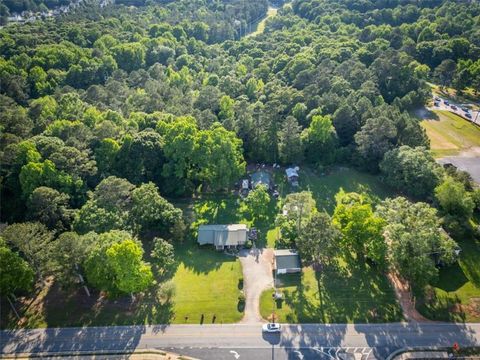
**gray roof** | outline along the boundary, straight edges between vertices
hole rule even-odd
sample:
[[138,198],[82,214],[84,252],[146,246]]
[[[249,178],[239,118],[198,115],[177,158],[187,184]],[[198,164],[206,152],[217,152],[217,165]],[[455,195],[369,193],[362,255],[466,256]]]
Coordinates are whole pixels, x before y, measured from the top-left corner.
[[253,186],[254,187],[259,184],[263,184],[270,188],[271,184],[271,178],[270,174],[267,171],[261,170],[251,174],[251,178]]
[[298,254],[295,250],[287,249],[281,249],[279,250],[275,250],[274,253],[275,255],[276,269],[297,269],[301,268],[300,258]]
[[200,225],[198,232],[198,243],[202,245],[205,244],[211,244],[215,246],[233,246],[246,243],[247,237],[247,226],[243,224],[229,224],[227,225]]

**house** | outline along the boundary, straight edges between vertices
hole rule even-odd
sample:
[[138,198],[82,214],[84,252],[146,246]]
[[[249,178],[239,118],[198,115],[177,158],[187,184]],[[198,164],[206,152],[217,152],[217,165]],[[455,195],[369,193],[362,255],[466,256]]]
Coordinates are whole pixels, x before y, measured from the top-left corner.
[[277,275],[290,273],[301,272],[301,264],[300,259],[298,254],[295,250],[289,249],[283,249],[279,250],[274,250],[275,264],[275,271]]
[[287,168],[286,170],[286,174],[288,182],[293,186],[298,186],[298,181],[299,177],[298,172],[299,168],[297,167],[293,167],[295,168]]
[[201,245],[210,244],[214,246],[217,250],[221,250],[225,248],[231,248],[246,244],[248,237],[248,229],[246,225],[242,224],[230,224],[226,225],[200,225],[198,232],[198,243]]

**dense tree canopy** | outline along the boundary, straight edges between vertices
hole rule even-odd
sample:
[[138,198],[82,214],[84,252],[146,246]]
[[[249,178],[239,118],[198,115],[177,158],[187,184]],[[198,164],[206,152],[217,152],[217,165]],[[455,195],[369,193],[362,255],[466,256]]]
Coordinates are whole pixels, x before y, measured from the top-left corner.
[[[339,0],[294,0],[267,21],[264,33],[245,37],[267,13],[267,0],[189,0],[167,1],[119,0],[112,3],[82,2],[62,15],[11,24],[8,16],[25,11],[41,12],[71,3],[67,0],[2,0],[0,4],[0,171],[1,221],[9,225],[2,231],[8,260],[28,272],[17,256],[26,261],[40,279],[52,274],[65,285],[72,285],[83,272],[88,284],[114,294],[144,291],[152,281],[150,266],[143,262],[143,248],[136,235],[153,247],[159,264],[171,258],[171,241],[184,239],[186,227],[182,212],[173,205],[177,198],[226,191],[244,175],[247,163],[307,164],[320,170],[338,162],[381,174],[386,183],[404,194],[437,204],[445,218],[454,214],[467,221],[479,199],[470,180],[459,172],[449,173],[450,180],[431,157],[427,135],[412,112],[430,98],[429,81],[461,91],[480,88],[479,2],[412,0],[373,1]],[[418,256],[422,269],[408,272],[406,259],[393,257],[385,248],[380,235],[390,218],[368,201],[347,193],[339,197],[334,219],[340,233],[323,212],[318,214],[311,192],[287,195],[283,213],[276,219],[286,244],[299,247],[308,263],[326,262],[334,240],[341,235],[344,248],[379,262],[386,250],[406,278],[417,283],[420,271],[434,274],[427,257]],[[433,228],[437,224],[431,209],[405,204],[405,227]],[[248,200],[254,218],[263,218],[268,194],[260,188]],[[415,242],[391,224],[400,253]],[[434,239],[420,239],[419,249],[433,244],[443,249],[452,245],[437,232]],[[426,213],[429,224],[415,224],[408,212]]]

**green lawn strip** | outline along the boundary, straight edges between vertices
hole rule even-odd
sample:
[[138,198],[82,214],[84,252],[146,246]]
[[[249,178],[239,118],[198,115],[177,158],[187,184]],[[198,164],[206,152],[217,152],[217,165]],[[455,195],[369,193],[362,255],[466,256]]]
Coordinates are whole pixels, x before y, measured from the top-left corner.
[[417,307],[420,312],[425,316],[433,320],[479,322],[480,320],[480,268],[479,264],[480,254],[480,242],[471,239],[467,239],[459,242],[462,252],[458,263],[440,270],[438,281],[424,294],[417,294],[418,298]]
[[385,276],[374,269],[370,269],[367,265],[355,267],[347,267],[345,263],[335,269],[325,270],[324,276],[310,268],[304,268],[301,274],[280,275],[277,279],[283,284],[278,288],[284,294],[284,300],[274,303],[272,296],[272,290],[267,290],[262,294],[260,303],[261,313],[264,318],[268,317],[275,308],[276,319],[281,322],[296,323],[361,323],[398,321],[402,319],[401,310],[397,303],[393,292]]

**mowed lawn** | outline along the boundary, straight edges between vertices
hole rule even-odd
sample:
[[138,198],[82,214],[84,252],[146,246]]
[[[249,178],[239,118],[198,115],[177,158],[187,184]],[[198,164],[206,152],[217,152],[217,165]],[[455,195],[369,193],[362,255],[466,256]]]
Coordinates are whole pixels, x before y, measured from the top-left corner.
[[195,246],[177,249],[177,254],[182,260],[173,278],[176,288],[176,293],[173,303],[173,311],[175,315],[172,323],[189,323],[193,324],[206,323],[232,323],[240,321],[243,316],[243,310],[238,308],[239,284],[242,277],[242,269],[239,260],[233,257],[217,252],[211,248],[199,248]]
[[417,306],[418,310],[425,316],[433,320],[452,321],[480,322],[480,242],[473,239],[466,239],[458,243],[462,249],[459,262],[440,271],[438,280],[424,296],[419,296],[419,300]]
[[[92,294],[89,298],[82,289],[62,289],[50,283],[41,289],[33,299],[24,299],[18,310],[23,315],[22,326],[29,328],[77,326],[139,325],[154,324],[185,323],[193,324],[206,323],[231,323],[239,321],[243,316],[243,311],[238,309],[239,282],[242,277],[241,263],[237,259],[217,252],[210,248],[199,248],[192,240],[176,246],[176,268],[171,277],[175,285],[175,291],[171,301],[163,302],[158,299],[157,290],[164,279],[157,278],[158,283],[143,295],[137,296],[134,302],[128,295],[115,299],[108,299],[92,289]],[[2,303],[1,328],[17,327],[17,321],[6,303]]]
[[401,309],[396,301],[394,293],[385,276],[376,269],[371,269],[367,264],[352,266],[348,266],[344,263],[335,268],[325,269],[323,276],[309,267],[303,269],[302,274],[279,275],[277,279],[278,288],[283,294],[283,300],[275,302],[272,298],[272,290],[267,290],[262,294],[260,305],[262,315],[266,320],[274,311],[276,320],[285,323],[358,323],[387,322],[400,321],[402,317]]
[[467,150],[472,147],[476,147],[480,146],[480,127],[473,124],[450,112],[441,110],[432,112],[434,119],[423,120],[421,124],[425,129],[430,140],[431,144],[431,149],[435,157],[449,156],[458,154],[462,151]]

